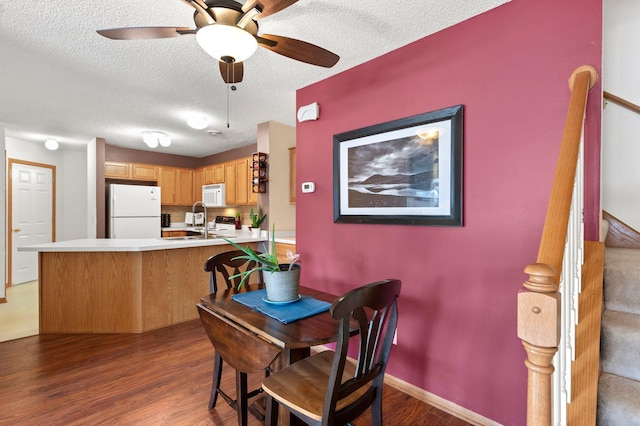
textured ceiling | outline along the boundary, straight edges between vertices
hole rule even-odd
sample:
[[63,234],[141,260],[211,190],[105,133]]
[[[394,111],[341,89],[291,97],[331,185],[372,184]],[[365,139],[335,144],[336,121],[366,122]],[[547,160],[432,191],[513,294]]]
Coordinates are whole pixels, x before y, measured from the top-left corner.
[[[271,120],[295,126],[295,91],[500,5],[509,0],[406,0],[393,2],[373,0],[301,0],[284,10],[259,21],[260,32],[285,36],[306,41],[328,49],[342,57],[337,65],[329,69],[301,63],[261,48],[245,62],[244,80],[231,93],[220,77],[217,62],[201,49],[192,35],[168,39],[115,41],[99,36],[96,29],[133,26],[193,26],[193,9],[179,0],[129,1],[120,0],[96,1],[32,0],[28,3],[2,0],[0,7],[0,122],[4,122],[6,137],[43,143],[46,137],[56,137],[64,148],[83,147],[95,137],[106,138],[107,144],[136,149],[148,149],[141,139],[141,130],[157,130],[169,133],[173,145],[156,151],[188,156],[201,157],[254,143],[257,124]],[[192,112],[202,113],[211,120],[206,130],[193,130],[184,123]],[[220,130],[222,134],[214,137],[207,133],[208,128]]]

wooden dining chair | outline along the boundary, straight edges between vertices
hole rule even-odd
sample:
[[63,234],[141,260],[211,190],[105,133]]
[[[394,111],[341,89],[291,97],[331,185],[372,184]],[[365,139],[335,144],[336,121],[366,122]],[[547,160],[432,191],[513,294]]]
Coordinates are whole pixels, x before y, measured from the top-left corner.
[[[229,277],[239,274],[241,271],[253,269],[257,266],[255,261],[243,259],[235,259],[236,257],[245,255],[245,253],[239,250],[234,250],[220,253],[209,258],[204,265],[204,270],[210,273],[210,293],[216,293],[218,288],[218,273],[222,277],[225,285],[224,289],[229,289],[238,286],[241,280],[239,276],[230,281]],[[262,271],[256,272],[259,284],[263,282],[262,275]]]
[[[247,392],[247,373],[254,371],[247,371],[247,361],[233,359],[222,355],[226,352],[234,354],[226,350],[228,343],[223,336],[216,336],[217,332],[224,332],[225,328],[220,326],[219,322],[215,322],[207,316],[203,316],[202,307],[198,306],[201,320],[209,338],[214,347],[214,365],[211,391],[208,408],[214,409],[219,394],[231,406],[238,411],[239,424],[246,425],[247,409],[247,400],[259,392],[259,389]],[[218,289],[218,278],[222,278],[220,285],[224,284],[224,289],[230,289],[237,286],[241,280],[240,276],[229,280],[229,277],[237,274],[244,270],[248,270],[256,267],[256,262],[243,259],[235,259],[245,254],[239,250],[234,250],[213,255],[204,263],[204,270],[210,273],[210,293],[216,293]],[[227,393],[220,388],[224,360],[232,367],[236,369],[236,400],[232,399]],[[270,363],[262,365],[265,358],[260,358],[250,366],[258,371],[265,369]],[[262,271],[257,271],[258,283],[262,283]],[[246,340],[240,335],[239,341]],[[253,342],[244,342],[249,345]],[[252,346],[244,346],[249,349]]]
[[[401,287],[401,281],[392,279],[372,283],[353,290],[334,301],[330,309],[333,318],[341,322],[335,351],[327,350],[308,357],[268,376],[261,385],[267,396],[265,425],[276,424],[279,404],[285,407],[292,413],[310,425],[344,425],[356,418],[371,406],[373,425],[382,425],[382,388],[384,375],[397,323],[397,300]],[[360,334],[353,340],[358,342],[358,358],[355,364],[347,358],[350,336],[350,325],[355,320]]]

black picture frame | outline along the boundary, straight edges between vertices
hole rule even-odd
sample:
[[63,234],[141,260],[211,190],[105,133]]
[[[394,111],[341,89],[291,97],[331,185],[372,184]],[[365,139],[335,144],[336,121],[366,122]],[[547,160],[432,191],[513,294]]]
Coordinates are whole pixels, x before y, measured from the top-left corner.
[[339,223],[422,225],[424,226],[462,226],[463,128],[463,104],[333,135],[334,222]]

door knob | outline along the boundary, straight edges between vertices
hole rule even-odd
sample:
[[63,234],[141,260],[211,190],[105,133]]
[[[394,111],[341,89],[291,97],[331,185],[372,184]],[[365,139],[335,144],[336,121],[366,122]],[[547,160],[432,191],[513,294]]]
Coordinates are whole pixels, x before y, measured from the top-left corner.
[[21,228],[15,228],[14,227],[13,232],[20,232],[21,230]]

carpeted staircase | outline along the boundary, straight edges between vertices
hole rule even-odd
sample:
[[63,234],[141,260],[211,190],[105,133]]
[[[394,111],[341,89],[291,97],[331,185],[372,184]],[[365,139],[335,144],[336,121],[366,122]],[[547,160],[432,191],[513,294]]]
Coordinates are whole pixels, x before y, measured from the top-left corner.
[[601,363],[601,373],[598,390],[598,408],[597,412],[598,426],[640,426],[640,249],[620,248],[607,247],[605,251],[604,284],[604,310],[602,318],[601,349],[600,357]]

